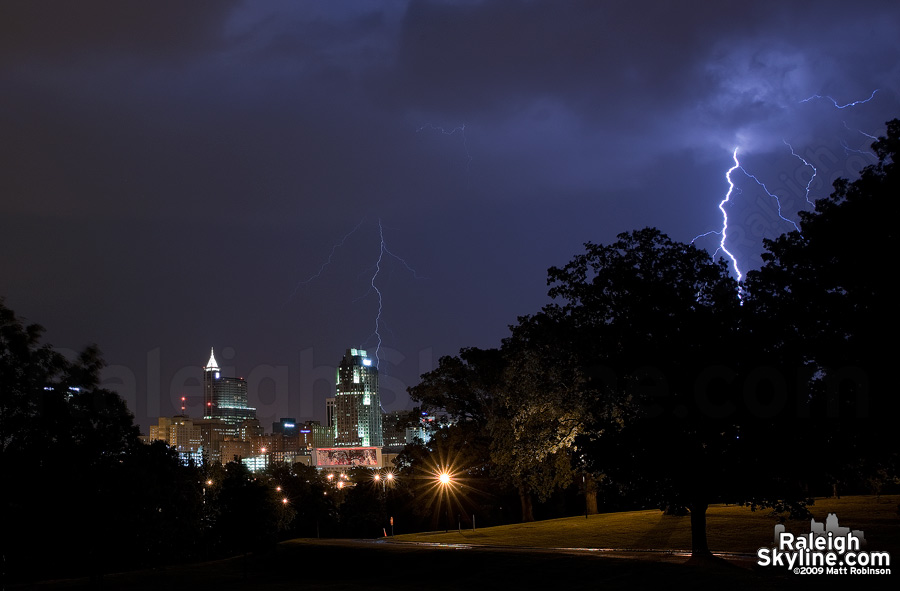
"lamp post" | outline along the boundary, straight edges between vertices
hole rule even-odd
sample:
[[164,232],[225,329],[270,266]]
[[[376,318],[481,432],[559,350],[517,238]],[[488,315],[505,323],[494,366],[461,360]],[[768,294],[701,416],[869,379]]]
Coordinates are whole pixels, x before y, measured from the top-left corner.
[[445,516],[445,533],[449,533],[449,492],[448,488],[452,482],[450,474],[445,471],[441,471],[438,476],[438,481],[441,487],[443,493],[446,499]]

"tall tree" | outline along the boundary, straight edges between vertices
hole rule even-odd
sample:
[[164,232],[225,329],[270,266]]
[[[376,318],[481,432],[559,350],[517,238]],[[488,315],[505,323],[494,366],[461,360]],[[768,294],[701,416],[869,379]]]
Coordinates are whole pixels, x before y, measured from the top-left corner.
[[498,349],[481,349],[472,347],[461,349],[459,356],[445,356],[440,358],[436,369],[421,376],[421,383],[408,389],[413,400],[421,403],[423,411],[438,410],[446,412],[456,421],[473,422],[480,427],[486,426],[489,421],[498,393],[502,389],[505,364],[502,354]]
[[693,553],[708,554],[705,517],[708,504],[720,496],[726,451],[732,446],[737,430],[734,412],[722,412],[733,397],[733,383],[728,379],[741,309],[737,286],[721,260],[716,264],[705,251],[673,241],[654,228],[622,234],[610,245],[585,244],[585,251],[563,267],[549,269],[550,296],[558,301],[544,308],[545,324],[553,325],[551,342],[568,352],[571,379],[583,383],[570,401],[590,423],[575,443],[593,470],[627,482],[661,504],[677,504],[691,509]]
[[503,389],[498,392],[496,405],[490,424],[492,436],[491,455],[499,474],[518,490],[524,522],[533,520],[533,496],[544,502],[555,491],[567,487],[573,480],[572,447],[576,437],[581,433],[589,419],[583,407],[577,401],[582,388],[581,373],[573,364],[570,350],[555,337],[561,336],[542,314],[520,318],[518,325],[512,327],[512,335],[503,341],[502,353],[506,362]]
[[[445,449],[454,442],[461,445],[452,455],[456,458],[465,458],[467,471],[481,476],[490,475],[515,488],[519,497],[523,521],[533,521],[533,496],[545,501],[553,491],[569,484],[572,475],[568,452],[568,446],[580,423],[576,417],[563,416],[569,407],[559,404],[559,397],[551,397],[549,387],[560,396],[559,375],[551,373],[535,350],[521,346],[522,338],[504,343],[502,350],[463,348],[458,357],[442,357],[437,369],[422,376],[422,383],[410,389],[411,397],[427,408],[438,408],[447,412],[458,422],[449,432],[453,437],[442,436],[436,443]],[[569,434],[559,437],[559,422],[568,423]]]

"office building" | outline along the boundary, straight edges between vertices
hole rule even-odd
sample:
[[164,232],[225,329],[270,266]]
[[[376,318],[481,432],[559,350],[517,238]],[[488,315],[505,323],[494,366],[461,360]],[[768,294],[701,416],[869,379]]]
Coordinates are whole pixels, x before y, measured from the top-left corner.
[[192,419],[184,415],[179,415],[171,418],[159,416],[157,425],[150,425],[149,442],[161,440],[176,450],[182,462],[186,464],[192,462],[199,465],[203,462],[202,432],[199,425],[195,425]]
[[209,360],[203,370],[204,418],[209,419],[222,419],[228,426],[228,435],[235,437],[241,437],[240,428],[242,422],[256,420],[256,409],[248,405],[248,398],[247,383],[243,378],[222,376],[214,356],[212,348]]
[[362,349],[347,349],[345,354],[337,371],[336,390],[334,406],[335,436],[335,447],[374,447],[381,448],[383,444],[382,429],[382,414],[378,389],[378,371],[373,362]]

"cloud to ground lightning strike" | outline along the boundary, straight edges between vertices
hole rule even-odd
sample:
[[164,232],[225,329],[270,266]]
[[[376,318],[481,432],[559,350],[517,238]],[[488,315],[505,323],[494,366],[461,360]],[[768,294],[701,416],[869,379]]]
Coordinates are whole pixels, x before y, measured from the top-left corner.
[[729,189],[725,196],[720,202],[718,207],[722,214],[723,223],[720,231],[710,231],[696,236],[691,242],[692,243],[698,239],[712,234],[716,234],[721,236],[718,248],[713,254],[714,258],[720,250],[727,254],[732,263],[738,281],[742,280],[743,274],[740,269],[736,258],[727,248],[725,244],[727,238],[728,218],[725,206],[730,200],[733,193],[737,189],[731,176],[734,171],[738,169],[760,186],[768,196],[775,200],[777,207],[777,214],[779,218],[790,224],[799,232],[799,228],[796,223],[782,214],[782,206],[780,198],[769,190],[766,185],[742,166],[737,157],[739,147],[735,147],[732,157],[735,164],[726,173],[726,179],[729,185]]
[[380,350],[382,343],[382,338],[380,332],[382,322],[381,318],[383,309],[383,294],[376,284],[376,280],[381,272],[381,267],[385,254],[389,255],[404,265],[406,269],[412,273],[414,278],[419,279],[423,279],[406,261],[389,250],[386,245],[382,222],[380,218],[378,222],[379,230],[380,245],[379,252],[375,267],[375,271],[372,276],[370,281],[371,291],[376,292],[378,303],[378,309],[374,325],[374,335],[377,340],[375,351],[376,369],[380,364]]
[[[377,340],[375,352],[376,366],[380,365],[380,349],[382,344],[381,329],[383,322],[381,318],[384,304],[382,291],[377,286],[376,281],[380,274],[385,255],[392,257],[399,262],[412,274],[415,279],[424,279],[409,265],[406,260],[392,252],[387,246],[385,241],[382,221],[379,217],[378,224],[380,244],[374,272],[369,281],[369,290],[354,301],[362,299],[372,291],[377,294],[378,306],[375,321],[374,335]],[[285,304],[292,299],[301,286],[307,285],[320,278],[326,268],[331,264],[337,249],[344,245],[349,238],[358,231],[365,221],[365,217],[338,242],[333,245],[329,255],[318,271],[306,279],[299,282]]]
[[713,254],[713,258],[721,250],[730,258],[737,277],[738,282],[742,279],[742,275],[735,257],[727,248],[725,244],[727,238],[728,218],[725,208],[725,204],[728,203],[735,188],[734,183],[731,178],[731,174],[737,169],[741,167],[737,157],[738,148],[736,146],[733,152],[733,160],[735,164],[727,171],[725,176],[729,186],[729,188],[726,194],[719,204],[719,209],[722,213],[723,222],[721,231],[712,231],[696,236],[691,243],[702,237],[712,234],[717,234],[721,236],[719,247]]

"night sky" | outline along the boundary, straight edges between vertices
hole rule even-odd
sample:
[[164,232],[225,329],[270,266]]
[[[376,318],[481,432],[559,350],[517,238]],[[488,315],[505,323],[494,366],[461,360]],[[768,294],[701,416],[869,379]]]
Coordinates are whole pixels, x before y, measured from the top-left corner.
[[[225,371],[249,379],[251,401],[265,425],[282,416],[324,419],[324,398],[333,391],[335,369],[347,347],[376,348],[377,288],[381,293],[381,402],[386,410],[412,408],[406,392],[439,358],[467,346],[496,347],[519,315],[536,312],[547,300],[546,269],[569,261],[587,241],[606,243],[622,232],[654,225],[680,242],[722,227],[720,210],[735,147],[743,167],[781,199],[783,216],[796,221],[812,171],[786,145],[819,170],[810,187],[810,200],[829,195],[832,181],[875,161],[867,146],[900,111],[900,4],[893,2],[525,2],[513,1],[395,2],[3,1],[0,13],[0,294],[17,314],[47,327],[46,341],[66,351],[97,342],[109,364],[104,384],[122,393],[146,434],[152,417],[177,413],[182,394],[188,396],[188,414],[201,415],[200,370],[213,346]],[[735,170],[728,246],[744,271],[760,264],[761,240],[792,229],[759,184]],[[697,243],[715,252],[719,237],[711,234]]]

